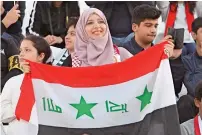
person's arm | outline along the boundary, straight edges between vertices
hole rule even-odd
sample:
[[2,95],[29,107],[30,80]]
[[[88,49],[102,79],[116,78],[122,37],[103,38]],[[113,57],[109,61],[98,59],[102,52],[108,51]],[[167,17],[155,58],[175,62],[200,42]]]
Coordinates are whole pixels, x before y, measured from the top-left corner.
[[133,56],[131,53],[124,48],[122,47],[118,47],[118,48],[120,55],[121,61],[123,61]]
[[1,38],[2,45],[2,49],[4,49],[4,52],[8,60],[11,56],[18,55],[19,54],[19,50],[15,44],[15,42],[11,40],[7,40],[3,38]]
[[11,78],[5,85],[3,89],[2,94],[0,96],[1,112],[1,122],[6,123],[8,123],[12,121],[16,118],[15,115],[14,110],[16,109],[12,107],[12,92],[14,91],[12,87],[14,83],[13,79]]
[[65,42],[65,35],[61,35],[59,36],[62,40],[60,41],[63,41],[59,44],[61,44]]
[[183,56],[182,59],[183,64],[185,69],[184,82],[185,87],[187,88],[188,94],[189,94],[194,97],[195,94],[194,89],[196,85],[196,79],[193,79],[196,74],[193,72],[196,71],[192,69],[194,68],[192,64],[194,63],[190,62],[193,60],[191,59],[189,59],[188,56]]
[[183,81],[189,95],[190,95],[194,97],[195,93],[194,95],[194,86],[197,84],[194,84],[194,82],[190,80],[190,77],[193,75],[190,73],[186,72],[185,74],[184,81]]
[[[3,19],[4,18],[6,14],[5,15],[5,10],[3,6],[3,1],[0,2],[1,12],[1,19]],[[2,22],[1,20],[1,36],[5,31],[6,33],[6,28]]]
[[1,38],[1,45],[3,46],[1,46],[4,51],[6,58],[8,61],[9,72],[8,73],[5,77],[1,78],[1,91],[4,85],[7,81],[9,79],[14,76],[19,75],[21,72],[22,74],[20,67],[19,59],[17,55],[19,54],[19,50],[15,44],[12,40],[8,40],[10,41],[3,39],[5,38]]
[[35,35],[39,36],[41,32],[42,20],[42,15],[41,17],[42,11],[42,7],[43,9],[41,2],[39,1],[35,1],[34,4],[32,11],[31,17],[30,18],[29,25],[26,29],[26,33],[29,34]]
[[1,89],[2,91],[7,81],[11,78],[18,75],[22,74],[24,72],[20,69],[18,68],[14,68],[12,69],[8,72],[4,78],[1,78]]
[[47,36],[44,38],[48,43],[50,45],[60,44],[64,43],[64,36],[60,35],[62,36],[47,35],[49,36]]
[[169,60],[170,64],[171,71],[174,85],[175,93],[178,98],[179,96],[180,91],[181,93],[182,85],[184,80],[184,76],[185,72],[184,66],[182,62],[181,57],[176,58],[178,59],[173,59],[173,60],[171,59]]
[[1,26],[3,26],[3,30],[5,33],[5,30],[17,21],[20,16],[20,11],[18,9],[19,5],[17,3],[16,6],[15,4],[9,12],[7,12],[5,11],[2,15],[1,17],[3,18],[1,22],[2,23]]
[[7,81],[14,76],[18,75],[23,73],[21,68],[20,67],[19,59],[17,55],[14,54],[18,54],[18,51],[14,49],[16,48],[11,48],[13,47],[9,45],[11,44],[7,44],[5,45],[9,47],[6,49],[4,49],[4,51],[8,60],[8,72],[5,76],[1,78],[1,92],[3,88]]
[[1,21],[1,35],[5,32],[6,32],[7,29],[3,23]]

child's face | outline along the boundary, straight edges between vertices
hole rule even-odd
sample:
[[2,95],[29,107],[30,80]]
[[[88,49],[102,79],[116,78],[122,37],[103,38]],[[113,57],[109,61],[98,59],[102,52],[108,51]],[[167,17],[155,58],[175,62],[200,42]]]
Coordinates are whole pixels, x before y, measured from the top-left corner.
[[41,53],[39,56],[37,50],[33,45],[33,42],[32,42],[28,40],[24,40],[21,42],[20,51],[19,58],[20,62],[24,61],[24,59],[25,59],[35,62],[40,62],[40,63],[42,62],[45,55],[43,54],[45,53]]
[[74,45],[76,37],[75,35],[76,35],[75,31],[75,27],[73,25],[71,26],[70,26],[67,32],[67,35],[65,37],[65,48],[67,48],[67,49],[72,51],[73,49],[74,51]]
[[192,35],[194,39],[195,41],[196,39],[196,49],[200,57],[201,55],[202,57],[202,28],[199,28],[197,31],[197,33],[192,33]]

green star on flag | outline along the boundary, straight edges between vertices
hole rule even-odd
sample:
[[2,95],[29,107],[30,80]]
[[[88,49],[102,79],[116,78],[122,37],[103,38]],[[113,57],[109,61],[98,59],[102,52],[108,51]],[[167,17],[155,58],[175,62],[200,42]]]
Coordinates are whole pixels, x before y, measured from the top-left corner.
[[144,93],[141,95],[137,97],[135,97],[141,101],[141,110],[139,111],[142,111],[147,105],[151,103],[150,101],[152,96],[153,92],[149,92],[147,88],[147,85],[144,90]]
[[86,102],[83,96],[81,96],[80,101],[80,103],[78,104],[70,104],[70,105],[78,110],[78,112],[76,118],[77,119],[83,115],[85,114],[86,115],[94,119],[93,114],[92,116],[91,109],[98,103],[86,103]]

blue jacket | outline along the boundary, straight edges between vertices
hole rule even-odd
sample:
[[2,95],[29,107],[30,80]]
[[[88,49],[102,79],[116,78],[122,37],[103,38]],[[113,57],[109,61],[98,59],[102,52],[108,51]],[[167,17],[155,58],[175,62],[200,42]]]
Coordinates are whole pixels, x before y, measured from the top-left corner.
[[197,52],[194,53],[183,57],[182,56],[182,60],[186,71],[185,72],[184,83],[187,89],[189,95],[190,94],[192,96],[196,95],[195,94],[195,88],[198,82],[202,80],[202,56],[199,56]]

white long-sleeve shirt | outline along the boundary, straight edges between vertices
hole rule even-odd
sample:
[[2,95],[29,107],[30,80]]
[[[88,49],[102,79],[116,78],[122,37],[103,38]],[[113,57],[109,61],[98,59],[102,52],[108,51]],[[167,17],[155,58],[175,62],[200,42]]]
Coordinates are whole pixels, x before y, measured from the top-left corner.
[[20,89],[24,77],[24,73],[20,75],[16,76],[9,79],[5,85],[2,93],[0,96],[1,115],[1,122],[8,123],[9,123],[9,125],[7,131],[7,135],[37,135],[37,127],[26,121],[22,120],[18,121],[16,118],[15,113],[15,109],[17,105],[21,90]]
[[[185,122],[180,125],[181,130],[181,134],[184,135],[195,135],[194,131],[195,133],[194,126],[194,119],[191,119]],[[202,121],[200,116],[198,116],[199,127],[200,133],[201,135],[202,133]]]

